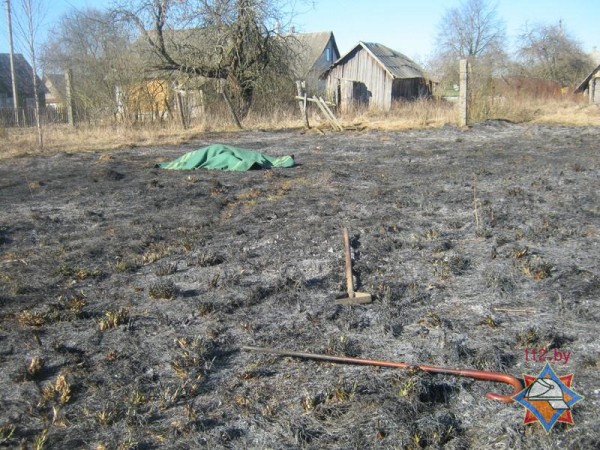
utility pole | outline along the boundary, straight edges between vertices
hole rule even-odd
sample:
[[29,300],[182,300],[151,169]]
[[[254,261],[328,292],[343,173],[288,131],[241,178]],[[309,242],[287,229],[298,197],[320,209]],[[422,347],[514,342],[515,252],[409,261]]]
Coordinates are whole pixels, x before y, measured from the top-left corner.
[[9,45],[9,52],[11,76],[13,96],[13,103],[15,118],[15,125],[18,126],[19,124],[18,96],[17,91],[17,83],[14,62],[14,52],[13,41],[12,28],[11,11],[10,0],[5,0],[6,8],[7,22]]

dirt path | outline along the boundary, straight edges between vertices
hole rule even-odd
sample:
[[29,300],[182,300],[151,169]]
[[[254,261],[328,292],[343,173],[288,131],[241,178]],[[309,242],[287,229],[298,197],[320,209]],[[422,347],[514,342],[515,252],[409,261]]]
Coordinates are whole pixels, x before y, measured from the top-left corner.
[[[210,135],[184,148],[136,148],[125,151],[23,158],[0,162],[0,446],[45,443],[45,448],[520,448],[599,448],[600,288],[600,128],[525,126],[492,122],[463,131],[450,127],[431,131],[339,133],[322,136],[292,132]],[[495,403],[483,397],[487,391],[511,392],[501,385],[400,370],[338,365],[240,352],[243,344],[438,365],[537,375],[545,365],[524,352],[544,348],[549,356],[570,354],[568,362],[550,361],[558,375],[575,374],[573,389],[585,397],[572,410],[575,425],[557,424],[549,435],[539,424],[523,425],[525,407]],[[216,142],[242,146],[274,155],[294,154],[299,165],[292,169],[241,173],[163,171],[153,166],[199,147]],[[375,296],[372,305],[350,307],[334,305],[335,297],[344,293],[341,225],[350,230],[357,287]]]

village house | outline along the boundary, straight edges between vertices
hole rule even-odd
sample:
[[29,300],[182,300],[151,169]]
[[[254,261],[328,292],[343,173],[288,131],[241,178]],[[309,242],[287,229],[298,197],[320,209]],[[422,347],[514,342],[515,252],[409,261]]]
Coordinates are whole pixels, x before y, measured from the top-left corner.
[[64,75],[60,74],[44,74],[43,81],[46,89],[45,96],[45,102],[46,106],[54,110],[58,110],[66,106],[66,84]]
[[[22,54],[13,54],[13,58],[15,70],[16,80],[17,96],[20,107],[33,107],[35,104],[35,100],[32,75],[33,69]],[[6,53],[0,53],[0,108],[13,107],[13,101],[12,80],[10,64],[10,54]],[[40,79],[37,79],[40,92],[40,101],[43,101],[45,90]]]
[[329,69],[340,56],[333,32],[315,32],[311,33],[293,33],[290,35],[291,39],[291,46],[292,50],[295,54],[295,62],[293,65],[293,74],[296,79],[305,83],[305,87],[307,92],[312,95],[317,94],[322,94],[326,88],[326,83],[321,77],[324,72]]

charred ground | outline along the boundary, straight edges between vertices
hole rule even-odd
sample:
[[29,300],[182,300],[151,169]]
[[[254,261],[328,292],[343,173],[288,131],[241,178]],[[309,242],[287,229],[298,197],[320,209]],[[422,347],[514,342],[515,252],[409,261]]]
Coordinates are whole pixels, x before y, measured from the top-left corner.
[[[532,448],[596,448],[600,446],[598,408],[600,257],[600,129],[515,125],[493,122],[462,130],[450,127],[437,130],[396,132],[349,132],[322,136],[295,131],[205,135],[187,146],[174,148],[138,148],[109,152],[26,157],[0,162],[0,446],[58,448]],[[502,385],[411,371],[338,365],[240,352],[243,344],[456,367],[488,369],[517,375],[539,373],[544,364],[525,360],[524,349],[541,348],[572,352],[568,364],[553,364],[559,374],[575,373],[574,389],[586,398],[573,409],[575,426],[558,424],[548,436],[539,424],[523,426],[524,407],[492,402],[483,396],[488,390],[511,392]],[[162,171],[154,165],[215,141],[242,146],[274,155],[294,154],[299,165],[292,169],[241,173]],[[344,292],[341,225],[349,228],[358,287],[374,296],[373,304],[362,306],[335,306],[334,297]]]

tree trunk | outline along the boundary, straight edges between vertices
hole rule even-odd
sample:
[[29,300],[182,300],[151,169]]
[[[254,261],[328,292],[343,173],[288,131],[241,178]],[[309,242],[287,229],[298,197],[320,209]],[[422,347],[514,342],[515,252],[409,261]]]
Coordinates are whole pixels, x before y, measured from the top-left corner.
[[225,88],[223,88],[222,93],[224,99],[231,113],[237,128],[241,130],[243,128],[237,114],[233,105],[229,97],[226,92]]

